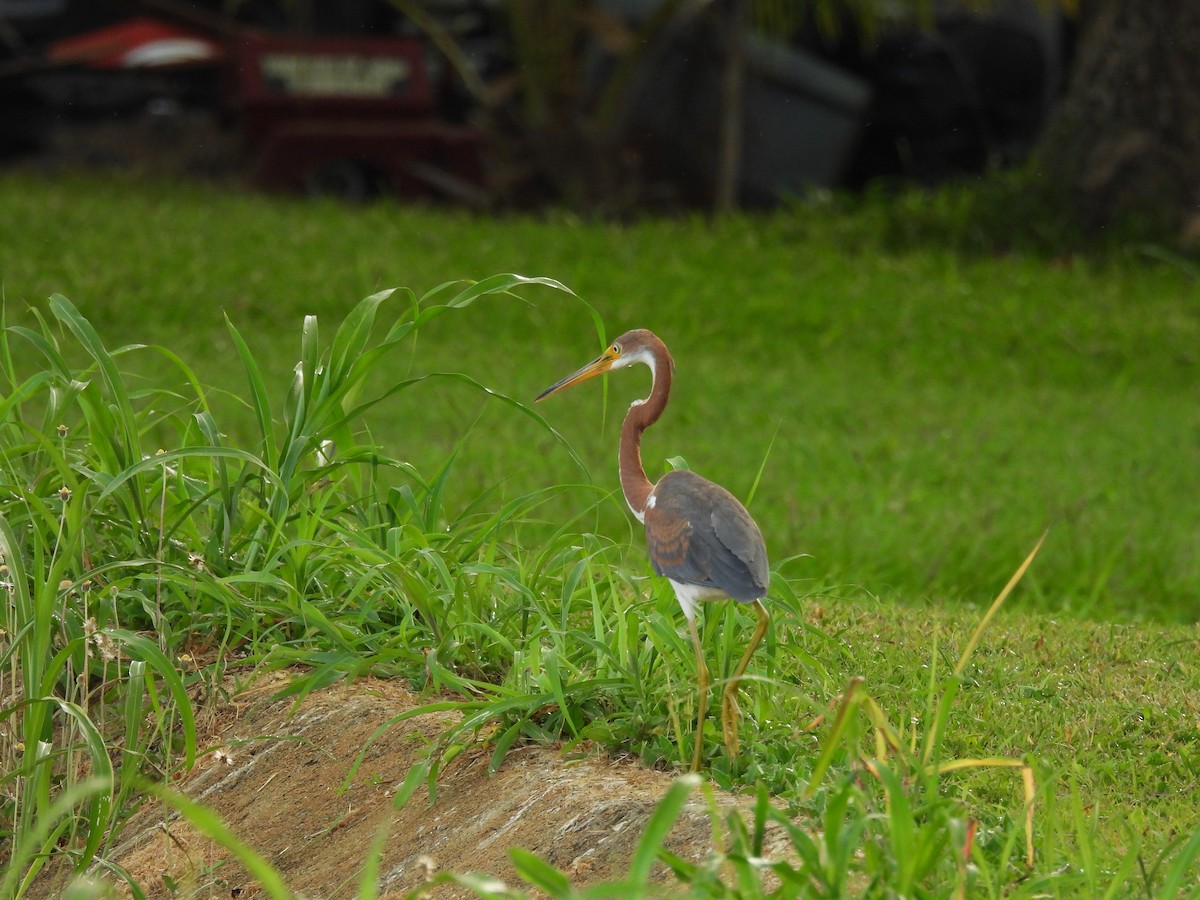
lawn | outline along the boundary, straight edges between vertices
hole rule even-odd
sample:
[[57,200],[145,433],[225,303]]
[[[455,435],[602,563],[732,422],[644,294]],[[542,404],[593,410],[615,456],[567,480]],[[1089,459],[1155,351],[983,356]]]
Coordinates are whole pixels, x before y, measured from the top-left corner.
[[[981,824],[978,864],[987,893],[1047,890],[1088,897],[1106,883],[1146,895],[1170,883],[1168,859],[1192,835],[1200,730],[1196,621],[1200,619],[1200,280],[1193,265],[1153,247],[1119,245],[1072,254],[980,249],[969,218],[953,202],[874,199],[855,209],[835,202],[719,222],[679,219],[603,225],[564,215],[484,218],[451,211],[385,205],[356,209],[153,183],[0,179],[0,278],[7,322],[62,336],[63,354],[86,381],[87,356],[45,299],[64,294],[111,350],[123,344],[160,344],[187,363],[149,349],[118,355],[142,452],[213,443],[269,457],[245,362],[253,357],[276,419],[304,417],[284,399],[302,348],[302,317],[316,314],[322,347],[362,297],[392,286],[423,294],[443,282],[509,272],[558,279],[575,294],[535,285],[483,298],[428,323],[364,373],[364,397],[425,373],[452,372],[386,396],[349,440],[394,458],[352,483],[234,478],[214,456],[190,476],[213,495],[155,492],[150,467],[107,488],[135,459],[92,460],[108,419],[100,406],[82,408],[58,451],[41,393],[5,428],[9,483],[4,517],[42,530],[57,520],[22,492],[38,484],[42,501],[66,479],[74,486],[60,516],[79,532],[77,555],[116,544],[143,569],[114,579],[110,626],[153,624],[168,655],[188,645],[197,620],[219,622],[222,652],[236,645],[268,665],[322,659],[325,678],[356,669],[419,677],[468,696],[498,683],[526,701],[493,714],[510,740],[575,732],[666,765],[687,758],[690,661],[669,594],[649,583],[642,541],[615,491],[616,424],[647,379],[623,373],[531,408],[538,391],[592,357],[605,337],[646,326],[664,338],[676,356],[676,389],[666,417],[647,435],[646,466],[654,478],[674,456],[748,500],[773,559],[776,628],[743,706],[756,759],[742,767],[714,760],[714,778],[731,785],[766,784],[791,811],[821,815],[852,785],[859,745],[883,734],[936,845],[968,814]],[[1014,883],[998,860],[1023,825],[1021,779],[1013,770],[929,778],[919,761],[998,758],[1024,763],[1036,779],[1043,827],[1036,879]],[[147,588],[144,557],[223,542],[230,566],[199,586],[179,575]],[[972,655],[954,672],[975,623],[1044,531],[1041,552]],[[409,614],[386,610],[368,584],[381,558],[419,561],[394,589],[415,599]],[[716,607],[705,634],[726,672],[749,618]],[[36,343],[12,332],[7,371],[27,378],[46,362]],[[902,832],[895,796],[882,774],[883,799],[862,808]],[[218,494],[229,511],[245,494],[256,511],[220,524],[207,510]],[[837,704],[864,711],[863,734],[831,729]],[[380,303],[378,333],[412,309],[400,292]],[[113,501],[131,494],[94,532],[84,495]],[[408,648],[433,643],[451,664],[442,675]],[[845,780],[808,793],[824,758]],[[127,527],[142,515],[159,522],[157,543]],[[448,545],[461,572],[428,563]],[[13,635],[25,624],[11,603],[3,626]],[[916,213],[927,221],[918,239],[902,227]],[[948,885],[968,878],[942,855]],[[237,610],[221,593],[232,585],[245,592]],[[454,659],[478,664],[466,683]],[[306,495],[329,505],[298,511]],[[52,548],[24,564],[59,558]],[[269,537],[249,524],[274,521]]]
[[[1200,617],[1200,508],[1182,499],[1200,495],[1200,283],[1193,268],[1157,264],[1134,248],[1084,258],[968,254],[934,243],[889,248],[872,220],[806,210],[712,226],[700,221],[648,221],[625,227],[584,223],[570,217],[482,219],[451,212],[382,206],[360,210],[210,193],[202,188],[9,181],[0,189],[0,219],[7,223],[0,272],[9,320],[56,290],[71,299],[111,342],[164,343],[188,361],[206,383],[241,390],[222,312],[243,330],[269,378],[284,384],[298,351],[296,325],[305,313],[336,322],[361,296],[399,285],[422,292],[444,281],[507,272],[556,277],[596,309],[610,337],[632,326],[656,330],[674,351],[679,376],[669,416],[648,436],[647,463],[653,477],[673,455],[745,497],[762,465],[762,481],[752,506],[775,559],[809,555],[788,568],[789,576],[906,603],[985,603],[1027,546],[1049,527],[1047,548],[1017,603],[1049,613],[1126,621],[1196,622]],[[586,306],[551,292],[530,290],[527,303],[499,300],[436,324],[389,373],[462,370],[495,390],[522,401],[596,353],[599,342]],[[479,422],[456,468],[454,487],[465,497],[502,480],[512,494],[580,475],[528,420],[508,415],[467,387],[438,385],[414,403],[387,406],[376,427],[379,441],[424,469],[445,456],[472,423]],[[633,377],[611,383],[605,408],[600,388],[540,408],[586,460],[593,479],[611,489],[618,417],[643,386]]]

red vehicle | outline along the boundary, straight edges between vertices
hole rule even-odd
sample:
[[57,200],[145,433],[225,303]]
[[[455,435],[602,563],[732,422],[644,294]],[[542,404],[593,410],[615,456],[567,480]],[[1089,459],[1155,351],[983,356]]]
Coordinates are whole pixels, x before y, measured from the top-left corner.
[[412,38],[345,38],[247,34],[235,46],[230,67],[236,83],[231,93],[253,181],[265,188],[306,190],[357,199],[382,191],[412,194],[442,194],[469,201],[483,196],[483,133],[478,129],[440,119],[425,45]]
[[48,58],[53,65],[82,66],[95,71],[156,73],[204,70],[221,73],[221,107],[230,115],[240,137],[250,180],[261,188],[331,194],[350,199],[363,199],[381,193],[446,196],[470,203],[484,202],[483,131],[451,120],[442,110],[426,44],[412,37],[331,37],[257,31],[194,11],[169,20],[144,15],[56,42]]

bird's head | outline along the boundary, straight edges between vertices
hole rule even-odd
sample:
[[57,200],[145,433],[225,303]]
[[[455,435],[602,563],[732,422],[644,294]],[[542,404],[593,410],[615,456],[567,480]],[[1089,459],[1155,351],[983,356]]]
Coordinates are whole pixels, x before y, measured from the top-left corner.
[[636,329],[627,332],[616,339],[595,359],[547,388],[534,399],[536,403],[553,394],[604,373],[638,363],[646,364],[654,372],[659,347],[665,353],[662,343],[652,332],[644,329]]

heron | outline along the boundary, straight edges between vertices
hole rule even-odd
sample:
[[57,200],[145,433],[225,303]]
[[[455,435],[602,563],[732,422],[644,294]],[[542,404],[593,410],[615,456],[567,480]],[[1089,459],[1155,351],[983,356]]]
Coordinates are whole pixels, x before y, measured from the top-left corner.
[[662,340],[650,331],[636,328],[618,337],[597,358],[543,390],[535,402],[604,373],[639,364],[649,367],[653,379],[649,396],[632,402],[621,428],[618,459],[621,488],[632,514],[644,525],[652,569],[669,581],[686,619],[696,659],[698,703],[692,771],[699,771],[703,756],[703,729],[711,680],[696,623],[697,608],[702,601],[726,598],[753,606],[758,620],[747,648],[722,693],[722,738],[731,760],[738,756],[738,686],[750,661],[768,629],[770,616],[762,601],[768,590],[769,568],[763,535],[742,503],[726,489],[690,471],[679,469],[666,473],[654,484],[647,478],[641,456],[641,439],[644,431],[660,419],[667,405],[674,373],[674,361]]

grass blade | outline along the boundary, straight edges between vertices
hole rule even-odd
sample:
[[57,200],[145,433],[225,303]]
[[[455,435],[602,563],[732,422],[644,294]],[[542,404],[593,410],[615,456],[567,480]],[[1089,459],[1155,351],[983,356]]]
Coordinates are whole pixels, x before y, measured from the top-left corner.
[[370,846],[360,879],[357,900],[374,900],[378,897],[379,879],[380,870],[390,831],[390,822],[385,820],[383,824],[378,828]]
[[[1171,863],[1163,883],[1156,895],[1159,900],[1172,900],[1181,896],[1196,897],[1200,892],[1200,888],[1196,888],[1195,873],[1191,871],[1200,855],[1200,828],[1197,828],[1184,846]],[[1184,894],[1185,886],[1191,883],[1191,890]]]
[[[71,811],[81,803],[95,801],[111,791],[111,781],[102,777],[96,777],[81,781],[64,789],[50,806],[31,828],[25,829],[18,835],[0,881],[0,898],[19,898],[29,887],[45,859],[35,865],[30,865],[40,853],[48,854],[54,842],[54,836],[61,832]],[[104,827],[100,826],[95,829],[102,835]]]
[[225,318],[226,326],[247,376],[251,402],[261,439],[261,455],[269,460],[276,460],[278,452],[276,442],[269,398],[259,365],[241,334],[226,314]]
[[569,880],[565,874],[536,855],[519,847],[509,849],[508,854],[518,875],[531,885],[555,898],[570,898],[576,896]]
[[121,374],[112,355],[106,348],[91,324],[68,299],[57,293],[50,297],[50,308],[58,319],[71,331],[82,346],[98,365],[110,399],[116,405],[119,412],[117,423],[124,437],[123,447],[126,457],[121,461],[125,465],[142,457],[140,438],[131,402]]
[[183,763],[184,769],[189,769],[194,765],[197,749],[197,736],[193,709],[186,687],[173,664],[155,643],[142,636],[123,629],[107,629],[108,636],[130,649],[131,655],[146,660],[163,681],[172,697],[182,730],[185,752]]
[[289,890],[281,874],[265,859],[229,829],[219,815],[211,809],[161,785],[147,785],[147,791],[165,804],[175,809],[195,829],[232,853],[267,895],[275,900],[294,900],[295,895]]
[[649,819],[636,848],[629,872],[628,883],[638,887],[649,888],[649,876],[664,840],[680,814],[689,795],[700,783],[699,775],[687,774],[675,779]]
[[1049,531],[1043,533],[1029,554],[1010,578],[1008,582],[995,599],[972,633],[954,669],[954,675],[961,675],[987,625],[1022,578],[1037,555]]

